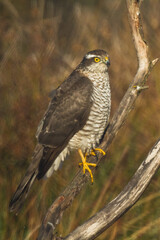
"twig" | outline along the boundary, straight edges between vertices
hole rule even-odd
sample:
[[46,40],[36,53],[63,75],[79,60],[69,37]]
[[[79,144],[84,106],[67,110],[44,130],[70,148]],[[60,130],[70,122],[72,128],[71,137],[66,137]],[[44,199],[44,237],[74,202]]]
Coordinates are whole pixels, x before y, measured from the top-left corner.
[[[146,43],[143,39],[143,33],[140,16],[139,1],[137,0],[127,0],[127,5],[129,14],[129,18],[134,42],[137,53],[138,61],[138,69],[136,74],[131,84],[123,98],[120,104],[118,109],[114,115],[105,135],[102,142],[99,147],[103,149],[106,152],[109,146],[121,127],[124,123],[129,113],[133,108],[133,106],[138,96],[141,92],[152,69],[155,64],[157,63],[158,59],[156,59],[150,62],[148,58],[148,48]],[[89,179],[89,175],[87,172],[85,176],[82,175],[82,171],[79,171],[75,177],[72,181],[66,188],[63,192],[55,201],[49,209],[44,219],[39,233],[38,240],[42,240],[43,239],[47,240],[49,239],[53,239],[53,232],[57,223],[59,223],[65,209],[70,206],[74,199],[81,190],[85,185]],[[93,157],[89,157],[89,161],[95,162],[97,160]],[[99,156],[99,163],[103,157]],[[54,239],[57,239],[56,236]],[[95,171],[93,168],[93,172]]]

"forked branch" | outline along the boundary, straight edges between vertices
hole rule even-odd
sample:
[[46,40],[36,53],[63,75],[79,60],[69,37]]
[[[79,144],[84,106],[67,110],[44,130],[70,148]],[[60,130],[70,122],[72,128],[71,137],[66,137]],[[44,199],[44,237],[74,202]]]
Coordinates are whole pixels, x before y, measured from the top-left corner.
[[[103,149],[106,152],[109,146],[121,127],[124,123],[129,113],[133,108],[133,106],[138,96],[145,87],[146,81],[154,65],[157,63],[158,59],[152,60],[154,61],[149,61],[148,54],[148,47],[146,43],[143,38],[143,33],[142,24],[140,16],[140,0],[126,0],[129,16],[130,25],[132,30],[132,34],[137,54],[138,62],[138,67],[137,72],[131,84],[123,98],[116,112],[113,117],[102,142],[99,147]],[[159,163],[155,163],[156,167],[151,168],[153,169],[147,168],[152,161],[147,158],[145,162],[146,164],[144,170],[142,167],[143,165],[139,168],[132,179],[122,192],[110,203],[105,207],[106,211],[115,211],[116,206],[120,209],[117,208],[117,215],[113,214],[107,224],[107,228],[136,202],[143,192],[147,186],[159,165]],[[60,220],[66,208],[71,205],[74,199],[81,190],[89,180],[89,175],[87,172],[84,178],[82,171],[79,171],[73,180],[53,203],[49,209],[44,219],[39,232],[38,240],[43,240],[41,239],[49,240],[53,239],[53,231],[56,225]],[[65,239],[93,239],[106,229],[106,226],[101,229],[96,230],[95,235],[87,238],[81,237],[83,238],[76,238],[69,236]],[[137,187],[141,186],[134,199],[134,201],[130,198],[136,189],[136,185]],[[127,208],[121,207],[126,204],[125,199],[125,193],[129,199],[128,203]],[[148,174],[148,169],[150,169],[150,177],[147,182],[144,180],[146,176],[145,174]],[[155,149],[157,145],[152,149],[150,156],[152,156],[153,151],[155,155],[154,162],[157,158]],[[97,160],[93,157],[89,157],[89,161],[95,162]],[[98,217],[100,222],[102,211],[101,214],[97,212],[96,218]],[[96,224],[98,220],[93,224],[95,225],[90,225],[92,229],[96,228]],[[99,156],[99,163],[103,157]],[[62,239],[60,238],[54,237],[54,239]],[[159,154],[159,150],[157,150],[157,154]],[[87,228],[90,227],[86,224]],[[159,147],[159,141],[158,144],[158,149]]]

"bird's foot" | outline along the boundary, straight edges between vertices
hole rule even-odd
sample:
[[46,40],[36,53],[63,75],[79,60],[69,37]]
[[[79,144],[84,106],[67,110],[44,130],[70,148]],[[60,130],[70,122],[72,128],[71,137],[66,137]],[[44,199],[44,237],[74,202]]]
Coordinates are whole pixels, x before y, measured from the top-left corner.
[[86,162],[87,154],[85,154],[85,157],[83,154],[80,148],[78,151],[81,157],[82,161],[82,163],[79,163],[79,166],[83,166],[83,174],[85,174],[86,169],[90,174],[92,184],[93,182],[93,175],[91,169],[90,170],[89,166],[96,167],[96,164],[94,163],[90,163]]
[[96,153],[95,152],[97,151],[101,153],[102,153],[103,156],[106,155],[106,152],[100,148],[94,148],[90,153],[90,155],[96,156]]

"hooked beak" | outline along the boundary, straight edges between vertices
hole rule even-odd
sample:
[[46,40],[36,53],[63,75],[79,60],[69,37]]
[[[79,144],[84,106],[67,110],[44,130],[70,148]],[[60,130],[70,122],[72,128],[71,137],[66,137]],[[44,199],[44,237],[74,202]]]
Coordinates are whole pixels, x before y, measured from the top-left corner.
[[109,67],[110,65],[110,59],[107,57],[106,56],[103,62]]
[[110,62],[109,58],[106,62],[106,63],[109,68],[110,64]]
[[108,67],[110,66],[110,59],[107,57],[106,56],[105,61]]

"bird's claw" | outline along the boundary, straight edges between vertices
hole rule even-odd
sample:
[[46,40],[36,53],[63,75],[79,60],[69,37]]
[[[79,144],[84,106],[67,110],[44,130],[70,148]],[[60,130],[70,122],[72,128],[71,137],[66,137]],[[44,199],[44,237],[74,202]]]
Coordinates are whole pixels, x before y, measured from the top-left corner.
[[96,151],[97,151],[103,154],[103,156],[106,155],[106,152],[100,148],[94,148],[91,152],[90,154],[94,156],[96,156],[95,150]]
[[93,175],[91,169],[90,170],[89,166],[95,167],[98,166],[94,163],[90,163],[86,162],[87,154],[85,154],[85,157],[83,154],[81,150],[80,149],[78,150],[82,160],[82,163],[79,163],[79,166],[83,166],[83,174],[85,174],[86,169],[90,174],[92,184],[93,182]]

